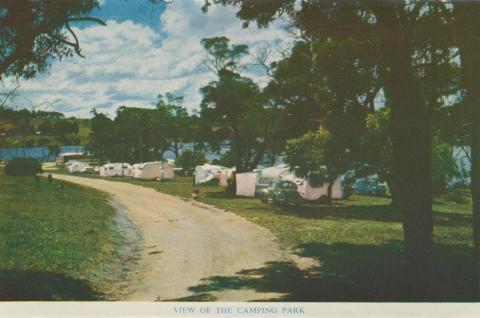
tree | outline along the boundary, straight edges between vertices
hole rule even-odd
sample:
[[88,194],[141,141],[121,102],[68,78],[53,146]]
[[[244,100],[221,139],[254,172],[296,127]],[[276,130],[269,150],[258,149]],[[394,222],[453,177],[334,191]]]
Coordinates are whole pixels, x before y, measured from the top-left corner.
[[466,91],[463,102],[466,116],[465,127],[468,132],[468,139],[471,150],[471,186],[473,206],[473,227],[474,249],[474,260],[473,269],[475,276],[474,286],[477,300],[480,300],[480,125],[478,124],[480,121],[480,75],[479,71],[480,59],[480,40],[477,32],[480,25],[480,7],[478,3],[472,2],[454,2],[455,30],[455,39],[460,51],[461,62],[462,66],[462,85]]
[[[207,0],[205,8],[214,3],[238,7],[237,16],[247,24],[255,20],[260,27],[264,27],[280,16],[289,16],[304,38],[312,40],[312,44],[321,49],[331,43],[346,48],[345,43],[354,43],[354,71],[362,70],[355,65],[365,65],[367,71],[373,66],[373,74],[377,75],[387,103],[391,108],[391,137],[393,153],[392,171],[398,186],[398,193],[403,220],[406,268],[412,299],[428,299],[432,265],[433,235],[432,194],[432,116],[445,93],[442,89],[440,66],[449,64],[453,58],[451,47],[450,17],[448,4],[442,2],[372,1],[302,1],[298,6],[294,0],[255,2],[245,0]],[[355,103],[355,97],[342,94],[341,98],[336,97],[335,105],[342,106],[345,101]],[[339,59],[350,59],[348,52],[336,50]],[[327,87],[338,87],[333,80]],[[327,124],[330,133],[335,134]]]
[[179,157],[180,143],[190,138],[190,131],[189,127],[191,123],[191,119],[185,107],[182,106],[183,102],[183,96],[177,96],[171,93],[165,93],[165,98],[162,94],[158,96],[157,110],[159,111],[159,116],[165,118],[159,118],[159,124],[163,127],[162,129],[168,137],[170,145],[169,149],[174,152],[175,156]]
[[91,124],[90,141],[87,147],[89,151],[93,153],[102,163],[110,159],[113,155],[112,150],[112,146],[115,142],[114,135],[113,121],[108,117],[104,114],[97,112],[94,107],[91,112],[93,116],[91,119]]
[[217,132],[222,134],[230,140],[232,153],[237,172],[253,170],[263,158],[265,151],[265,124],[267,120],[264,116],[263,102],[259,87],[251,79],[243,77],[237,72],[239,68],[238,62],[248,51],[245,45],[229,45],[229,41],[225,36],[201,40],[207,55],[206,64],[217,74],[218,80],[210,83],[201,89],[203,97],[201,105],[201,117],[203,121],[211,124],[218,125]]
[[191,175],[194,170],[196,166],[201,165],[207,162],[205,155],[203,152],[197,151],[195,153],[191,150],[186,148],[176,160],[176,164],[183,168],[183,172],[184,171],[186,175]]
[[331,139],[331,134],[324,128],[322,127],[314,132],[308,132],[301,137],[288,140],[285,149],[285,160],[294,170],[296,175],[302,178],[308,178],[312,184],[319,186],[325,181],[329,181],[329,188],[327,196],[330,204],[332,195],[331,186],[336,176],[332,179],[331,175],[332,175],[327,164],[327,150],[326,150]]
[[69,142],[68,135],[77,134],[78,134],[79,130],[79,127],[77,122],[76,121],[62,120],[58,120],[53,123],[52,128],[53,135],[55,135],[57,139],[60,143],[65,144]]
[[104,21],[88,16],[89,12],[98,7],[98,1],[94,0],[53,2],[48,0],[31,1],[19,0],[3,0],[0,4],[0,50],[0,80],[7,76],[15,76],[29,78],[33,77],[36,73],[45,71],[50,63],[54,60],[75,54],[82,56],[79,41],[69,24],[84,21],[96,22],[105,25]]

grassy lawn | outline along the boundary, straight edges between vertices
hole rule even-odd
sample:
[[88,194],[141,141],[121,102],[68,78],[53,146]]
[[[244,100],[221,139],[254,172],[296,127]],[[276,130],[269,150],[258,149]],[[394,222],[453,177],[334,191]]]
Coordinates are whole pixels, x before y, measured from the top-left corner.
[[0,300],[92,300],[104,298],[103,291],[112,287],[104,282],[117,274],[111,272],[118,269],[111,263],[118,260],[118,247],[123,243],[115,225],[115,213],[112,207],[108,204],[106,195],[96,191],[57,181],[51,184],[41,177],[38,184],[33,177],[6,177],[0,169]]
[[[191,177],[177,177],[172,181],[140,181],[122,177],[115,177],[109,179],[152,187],[162,192],[189,199],[193,188],[200,189],[200,201],[231,211],[267,228],[275,234],[283,246],[294,250],[300,255],[317,259],[322,264],[317,271],[301,271],[289,263],[273,263],[263,268],[245,272],[243,278],[233,277],[215,277],[191,289],[205,294],[218,289],[252,287],[262,290],[288,293],[284,301],[387,301],[408,300],[408,295],[404,289],[402,258],[403,250],[401,216],[398,210],[390,206],[390,199],[377,197],[353,196],[345,200],[339,200],[331,207],[320,204],[303,204],[299,207],[281,207],[262,203],[257,199],[231,197],[218,186],[193,186]],[[444,198],[437,198],[434,203],[435,237],[435,260],[433,293],[437,301],[471,301],[472,265],[471,197],[465,192],[466,204],[451,203]]]

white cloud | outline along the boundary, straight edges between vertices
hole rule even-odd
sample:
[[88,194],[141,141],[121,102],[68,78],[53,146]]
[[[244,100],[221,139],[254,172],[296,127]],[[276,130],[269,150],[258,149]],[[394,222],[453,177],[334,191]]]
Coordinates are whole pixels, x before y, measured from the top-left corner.
[[[76,57],[54,63],[49,73],[41,75],[34,79],[22,82],[20,91],[26,104],[39,105],[54,101],[59,101],[47,108],[62,111],[68,115],[87,116],[93,106],[112,115],[120,105],[151,107],[156,100],[156,96],[170,91],[185,96],[186,106],[191,110],[198,107],[201,100],[199,89],[215,78],[205,67],[199,67],[204,55],[200,42],[203,37],[226,36],[235,44],[248,44],[252,53],[258,46],[268,43],[290,43],[291,39],[278,22],[269,28],[258,30],[254,25],[246,29],[242,28],[242,22],[235,17],[235,9],[230,7],[212,6],[207,15],[201,12],[202,0],[191,1],[176,1],[169,5],[159,18],[159,29],[155,30],[145,25],[130,21],[120,22],[108,19],[106,27],[96,25],[74,29],[80,40],[85,59]],[[251,69],[244,74],[250,76],[262,86],[267,83],[267,77]]]

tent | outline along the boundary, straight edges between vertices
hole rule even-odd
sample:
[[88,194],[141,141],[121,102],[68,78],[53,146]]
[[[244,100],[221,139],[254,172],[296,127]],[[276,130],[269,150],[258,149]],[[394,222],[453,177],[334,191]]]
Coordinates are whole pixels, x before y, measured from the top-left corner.
[[172,160],[168,160],[167,162],[163,162],[162,165],[162,179],[173,179],[174,177],[174,161]]
[[233,175],[236,169],[235,168],[229,168],[222,170],[221,170],[219,178],[219,184],[220,186],[225,188],[228,187],[229,181],[231,181],[233,177]]
[[[325,181],[321,187],[313,187],[308,179],[303,179],[300,184],[297,185],[297,189],[302,198],[306,200],[317,200],[328,195],[328,189],[329,183]],[[339,176],[334,182],[332,186],[332,198],[336,199],[340,199],[344,197],[344,194],[342,186],[341,178]]]
[[[279,166],[269,167],[258,171],[258,178],[257,178],[255,194],[258,196],[262,190],[269,186],[270,182],[276,179],[288,180],[297,184],[297,189],[302,198],[306,200],[317,200],[324,196],[327,196],[328,192],[328,182],[324,182],[321,186],[313,186],[307,178],[300,178],[296,176],[294,172],[290,171],[289,165],[277,165]],[[332,186],[332,198],[340,199],[344,196],[341,178],[337,178]]]
[[259,173],[255,172],[251,172],[247,173],[239,173],[235,175],[236,181],[236,195],[238,196],[251,197],[255,197],[256,187],[257,180]]
[[222,166],[206,164],[202,164],[204,165],[200,165],[195,168],[195,184],[205,184],[210,182],[214,180],[219,180],[222,171],[228,169]]
[[133,171],[133,167],[131,170],[134,178],[139,179],[152,180],[157,179],[161,179],[163,171],[162,162],[146,162],[135,167],[135,171]]
[[109,163],[100,167],[99,172],[100,176],[126,176],[130,175],[131,165],[127,163]]
[[135,178],[148,180],[161,179],[172,179],[174,176],[173,164],[170,162],[162,162],[148,162],[140,164],[134,164],[130,170],[129,175]]
[[262,169],[258,171],[258,176],[256,184],[256,188],[255,192],[258,196],[262,190],[268,187],[273,180],[281,178],[291,180],[295,178],[294,174],[290,170],[289,165],[277,165],[279,166],[270,167]]
[[81,162],[75,161],[70,164],[70,162],[67,163],[67,171],[72,174],[75,173],[82,173],[87,171],[87,169],[91,169],[92,168],[88,163],[84,162]]

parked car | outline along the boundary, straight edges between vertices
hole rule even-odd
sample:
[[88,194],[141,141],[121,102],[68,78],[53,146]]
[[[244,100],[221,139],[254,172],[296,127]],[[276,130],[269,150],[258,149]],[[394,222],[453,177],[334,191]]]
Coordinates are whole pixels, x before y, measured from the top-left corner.
[[353,192],[356,194],[374,196],[386,196],[387,194],[387,188],[386,184],[378,182],[378,181],[366,179],[358,179],[353,186]]
[[275,204],[298,204],[303,201],[300,195],[297,190],[297,186],[294,182],[285,180],[276,179],[271,182],[268,187],[262,190],[260,197],[261,201],[265,203],[271,202]]

